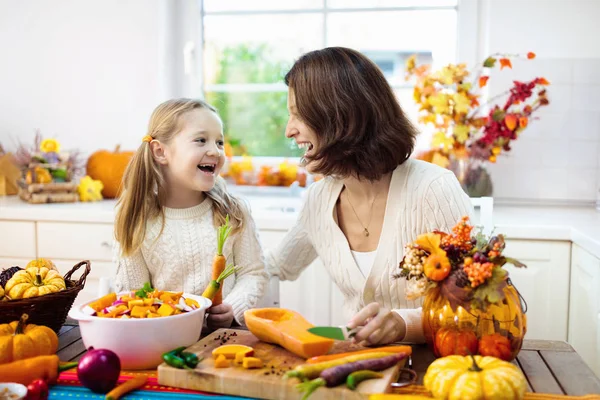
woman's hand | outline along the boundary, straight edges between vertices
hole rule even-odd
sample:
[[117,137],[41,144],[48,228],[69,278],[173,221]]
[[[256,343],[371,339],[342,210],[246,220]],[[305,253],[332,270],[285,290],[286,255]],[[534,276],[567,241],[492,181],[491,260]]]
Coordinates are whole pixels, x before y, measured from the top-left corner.
[[207,319],[207,323],[208,327],[212,329],[221,328],[227,328],[231,327],[234,317],[232,306],[223,302],[222,304],[216,306],[210,307],[207,311],[208,315]]
[[353,339],[357,343],[366,342],[367,345],[379,345],[386,344],[398,341],[405,337],[406,329],[406,325],[404,319],[397,313],[385,308],[381,308],[378,303],[371,303],[357,313],[348,324],[348,328],[352,329],[359,326],[364,326],[356,334]]

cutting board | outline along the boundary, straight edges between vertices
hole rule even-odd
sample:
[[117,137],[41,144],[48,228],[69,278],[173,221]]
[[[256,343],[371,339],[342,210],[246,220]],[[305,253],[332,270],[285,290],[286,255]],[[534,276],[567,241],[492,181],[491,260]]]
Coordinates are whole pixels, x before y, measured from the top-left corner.
[[[185,350],[205,358],[194,371],[174,368],[163,363],[158,368],[158,383],[162,385],[209,392],[255,398],[277,400],[302,398],[302,394],[296,390],[297,379],[283,380],[283,373],[305,362],[302,358],[296,356],[279,346],[261,342],[247,330],[219,329]],[[384,393],[390,391],[390,384],[398,379],[399,371],[404,364],[400,363],[395,367],[383,371],[384,378],[363,381],[354,392],[343,385],[333,388],[320,388],[310,396],[311,400],[366,400],[369,393]],[[254,348],[255,356],[263,360],[265,366],[261,369],[244,369],[241,365],[233,364],[228,368],[215,368],[211,351],[224,343],[223,337],[227,338],[224,344],[243,344]],[[330,353],[340,353],[361,348],[348,342],[335,342]]]

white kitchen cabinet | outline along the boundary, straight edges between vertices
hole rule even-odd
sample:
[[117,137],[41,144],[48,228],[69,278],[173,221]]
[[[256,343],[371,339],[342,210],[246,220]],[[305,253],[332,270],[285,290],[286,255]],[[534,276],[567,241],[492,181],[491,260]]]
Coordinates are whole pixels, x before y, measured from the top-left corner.
[[569,277],[571,242],[563,241],[513,240],[507,239],[504,255],[514,258],[526,264],[528,268],[516,268],[511,265],[506,265],[510,278],[527,303],[527,328],[526,339],[554,340],[567,340],[567,336],[569,293]]
[[35,222],[25,221],[0,221],[0,257],[6,257],[31,259],[36,257],[36,245]]
[[49,222],[37,222],[37,229],[38,251],[40,257],[44,257],[52,259],[57,258],[80,260],[91,259],[89,260],[112,261],[112,245],[114,234],[114,224],[98,223]]
[[30,260],[31,259],[18,258],[0,257],[0,271],[1,271],[10,267],[17,266],[24,268]]
[[[113,276],[116,272],[116,267],[112,262],[90,261],[91,271],[89,275],[87,276],[84,288],[78,295],[73,304],[76,305],[91,301],[97,298],[100,280],[101,277],[106,277]],[[57,259],[52,259],[60,273],[63,276],[72,269],[75,265],[79,263],[82,259],[73,260]],[[77,281],[81,277],[85,270],[85,266],[81,266],[78,270],[73,273],[71,279]]]
[[568,341],[595,373],[600,377],[600,259],[591,254],[577,245],[573,245],[571,268],[571,294],[569,310]]

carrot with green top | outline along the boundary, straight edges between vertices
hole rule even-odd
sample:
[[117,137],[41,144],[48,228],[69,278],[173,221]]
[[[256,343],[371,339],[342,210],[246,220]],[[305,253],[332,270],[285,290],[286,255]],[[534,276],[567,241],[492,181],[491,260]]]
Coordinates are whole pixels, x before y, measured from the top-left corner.
[[[231,233],[232,228],[229,224],[229,216],[227,215],[225,220],[225,224],[220,226],[217,230],[217,253],[213,259],[212,272],[212,282],[210,283],[217,281],[226,268],[226,258],[223,254],[224,243]],[[222,303],[222,291],[220,285],[212,299],[213,307]]]
[[239,268],[231,264],[225,268],[219,276],[211,281],[203,293],[202,296],[207,298],[211,300],[213,306],[219,304],[215,304],[215,300],[216,296],[220,291],[222,285],[221,284],[225,279],[236,272]]

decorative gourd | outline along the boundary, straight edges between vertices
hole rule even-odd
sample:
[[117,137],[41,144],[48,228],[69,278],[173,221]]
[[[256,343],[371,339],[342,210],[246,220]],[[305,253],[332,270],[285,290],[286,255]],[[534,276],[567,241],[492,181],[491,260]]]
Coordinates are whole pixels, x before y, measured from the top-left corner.
[[505,361],[492,357],[471,356],[467,357],[461,356],[448,356],[434,361],[428,368],[423,380],[424,385],[436,399],[523,399],[527,384],[524,376],[517,366]]
[[463,330],[463,331],[453,328],[442,328],[437,332],[435,340],[435,346],[439,355],[443,357],[449,355],[456,354],[465,356],[471,354],[476,354],[478,349],[478,341],[474,332],[470,330]]
[[18,299],[35,297],[57,292],[66,289],[65,281],[56,270],[50,270],[47,268],[44,267],[40,268],[28,268],[22,271],[18,271],[7,283],[5,287],[6,294],[12,299]]
[[50,355],[55,353],[58,348],[58,338],[55,332],[46,326],[30,324],[25,324],[28,318],[28,314],[23,314],[19,321],[14,321],[8,324],[0,324],[0,364],[43,355]]
[[97,180],[101,181],[103,185],[102,194],[103,198],[114,198],[118,196],[120,189],[123,175],[128,164],[134,153],[130,151],[126,152],[120,152],[120,146],[116,146],[114,152],[104,150],[100,150],[92,154],[88,159],[86,167],[86,174],[90,176],[93,180]]
[[56,266],[55,265],[50,259],[43,258],[39,258],[31,261],[26,265],[25,269],[30,268],[43,268],[43,267],[47,268],[51,270],[57,270]]
[[321,337],[313,334],[306,330],[314,326],[304,319],[301,315],[294,311],[278,308],[263,308],[259,309],[252,309],[245,311],[244,316],[246,324],[251,333],[256,336],[259,340],[280,345],[289,351],[303,358],[308,358],[325,354],[330,350],[334,343],[333,340]]
[[47,169],[40,167],[35,167],[34,171],[35,173],[35,182],[33,182],[32,171],[28,170],[25,180],[27,184],[37,183],[39,184],[43,184],[52,182],[52,177],[50,173]]
[[500,334],[496,333],[494,334],[486,335],[481,338],[479,342],[479,354],[483,356],[490,356],[502,359],[502,360],[509,361],[512,359],[512,352],[510,340],[506,337]]
[[0,300],[3,300],[4,298],[5,292],[2,286],[0,286]]
[[424,272],[427,277],[432,280],[436,281],[440,281],[446,278],[449,274],[451,270],[451,266],[449,261],[447,257],[443,255],[435,254],[431,254],[426,260],[424,264]]
[[0,286],[4,288],[9,279],[18,271],[22,270],[23,269],[17,266],[14,266],[3,270],[0,274]]

